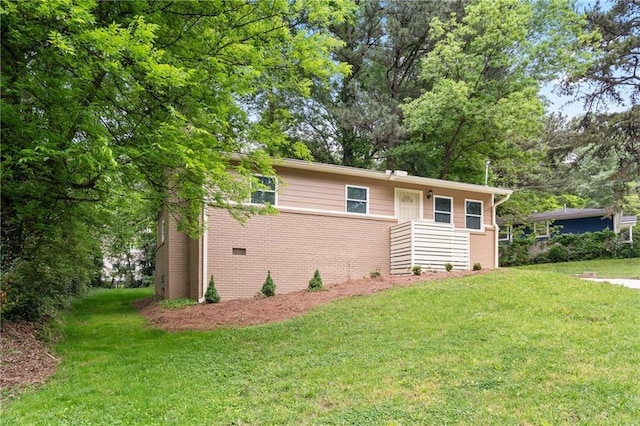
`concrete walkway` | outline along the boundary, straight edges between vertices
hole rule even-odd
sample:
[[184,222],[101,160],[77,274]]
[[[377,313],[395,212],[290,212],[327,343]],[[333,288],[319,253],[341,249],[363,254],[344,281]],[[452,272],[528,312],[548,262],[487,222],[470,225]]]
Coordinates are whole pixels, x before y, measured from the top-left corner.
[[613,284],[620,285],[631,288],[640,290],[640,279],[617,279],[595,278],[583,278],[586,280],[597,282],[607,282]]

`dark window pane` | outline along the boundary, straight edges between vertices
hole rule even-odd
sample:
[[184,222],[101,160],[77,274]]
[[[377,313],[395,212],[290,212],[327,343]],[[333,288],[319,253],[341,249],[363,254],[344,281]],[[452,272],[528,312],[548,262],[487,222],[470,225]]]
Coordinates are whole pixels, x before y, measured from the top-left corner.
[[367,192],[366,188],[347,187],[347,199],[355,200],[359,200],[366,201],[367,199]]
[[435,210],[438,211],[451,212],[451,199],[446,198],[442,198],[436,197],[435,200]]
[[444,223],[451,223],[451,214],[447,213],[435,213],[435,222]]
[[466,219],[466,228],[471,229],[481,229],[481,222],[480,217],[474,216],[467,216]]
[[347,212],[359,213],[366,214],[366,211],[367,207],[366,202],[356,201],[347,201]]
[[468,214],[480,216],[482,213],[481,203],[479,202],[468,201],[466,202],[467,214]]

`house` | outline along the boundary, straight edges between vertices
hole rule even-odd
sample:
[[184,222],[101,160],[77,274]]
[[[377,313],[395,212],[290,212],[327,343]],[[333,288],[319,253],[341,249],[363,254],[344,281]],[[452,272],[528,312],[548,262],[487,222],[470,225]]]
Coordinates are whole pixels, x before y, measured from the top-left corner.
[[556,234],[580,234],[588,232],[597,232],[607,230],[612,230],[617,234],[621,234],[624,240],[633,241],[633,228],[637,223],[637,216],[623,216],[621,212],[613,213],[609,210],[598,208],[589,208],[582,209],[564,208],[549,212],[532,213],[528,218],[526,227],[522,222],[507,226],[500,218],[497,223],[501,226],[499,241],[513,241],[513,228],[522,227],[525,235],[535,234],[537,239],[546,239],[550,237],[552,232]]
[[254,192],[250,202],[255,204],[270,203],[278,209],[278,215],[255,215],[242,226],[223,209],[209,208],[202,214],[207,229],[201,239],[194,240],[177,231],[176,222],[165,210],[159,216],[156,261],[156,293],[167,298],[190,298],[202,301],[210,276],[214,277],[218,292],[224,300],[253,297],[258,293],[269,270],[275,282],[277,294],[305,289],[315,270],[319,269],[325,284],[366,277],[377,271],[383,275],[409,273],[413,265],[421,265],[424,269],[443,270],[448,262],[457,270],[469,270],[475,262],[486,268],[497,268],[498,233],[495,218],[496,206],[510,197],[511,191],[507,189],[411,176],[402,171],[379,171],[285,159],[277,162],[274,168],[278,176],[259,176],[263,188]]

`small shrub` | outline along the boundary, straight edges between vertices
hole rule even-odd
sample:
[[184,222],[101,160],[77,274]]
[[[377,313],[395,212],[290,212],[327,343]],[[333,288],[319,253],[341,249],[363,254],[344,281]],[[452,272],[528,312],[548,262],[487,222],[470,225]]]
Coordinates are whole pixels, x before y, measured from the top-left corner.
[[270,271],[268,271],[268,274],[264,283],[261,290],[261,293],[268,297],[276,296],[275,295],[276,287],[274,282],[270,274]]
[[207,290],[205,294],[205,301],[208,303],[218,303],[221,299],[215,287],[215,284],[213,276],[211,276]]
[[318,269],[316,269],[313,278],[309,281],[308,290],[311,291],[318,291],[322,289],[323,285],[321,277]]
[[417,276],[421,275],[422,271],[422,266],[420,265],[414,265],[412,268],[412,270],[413,274]]
[[381,276],[381,274],[379,270],[377,268],[376,270],[371,272],[370,274],[370,278],[377,278]]
[[445,266],[445,270],[448,272],[449,272],[453,269],[453,265],[451,263],[447,263],[443,266]]
[[482,269],[482,265],[478,262],[477,262],[473,264],[473,271],[478,271]]

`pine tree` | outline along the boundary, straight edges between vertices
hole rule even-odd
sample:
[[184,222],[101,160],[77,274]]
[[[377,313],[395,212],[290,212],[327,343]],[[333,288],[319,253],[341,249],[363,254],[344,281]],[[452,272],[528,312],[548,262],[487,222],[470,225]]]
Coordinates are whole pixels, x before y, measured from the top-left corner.
[[316,269],[313,277],[309,282],[308,290],[311,291],[317,291],[322,289],[323,285],[321,277],[318,269]]
[[221,299],[215,287],[215,284],[213,276],[211,276],[207,290],[205,294],[205,299],[207,303],[218,303]]
[[275,289],[276,287],[270,274],[270,271],[268,271],[268,274],[264,283],[262,287],[261,291],[265,296],[270,297],[275,296]]

